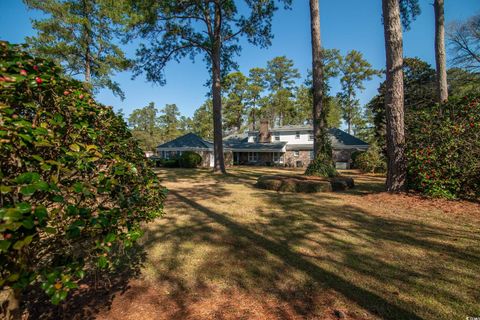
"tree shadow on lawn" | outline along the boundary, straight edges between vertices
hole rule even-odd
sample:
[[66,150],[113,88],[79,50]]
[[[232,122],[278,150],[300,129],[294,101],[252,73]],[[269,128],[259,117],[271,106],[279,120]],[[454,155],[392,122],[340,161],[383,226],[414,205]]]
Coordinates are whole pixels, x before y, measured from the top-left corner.
[[[467,272],[480,264],[480,253],[475,245],[480,239],[459,228],[439,228],[422,222],[374,216],[356,207],[345,205],[340,208],[327,202],[336,198],[322,193],[325,203],[319,204],[300,199],[294,194],[282,194],[260,191],[253,195],[282,208],[283,213],[263,209],[258,211],[258,221],[243,223],[235,221],[225,212],[217,212],[198,202],[198,200],[218,199],[201,193],[192,198],[189,190],[171,191],[176,204],[182,206],[180,217],[173,217],[162,226],[157,226],[148,233],[144,246],[149,252],[157,245],[169,243],[164,252],[152,260],[160,265],[156,281],[168,285],[170,307],[162,309],[169,319],[202,318],[194,308],[211,297],[217,304],[207,306],[211,316],[226,317],[222,312],[237,312],[244,318],[253,317],[248,307],[232,307],[231,303],[212,293],[211,282],[225,283],[227,294],[248,300],[257,297],[254,306],[261,304],[262,310],[273,318],[316,317],[323,313],[319,309],[332,307],[338,299],[355,304],[368,312],[368,318],[397,319],[448,319],[462,311],[473,312],[475,285],[480,279],[478,274]],[[405,262],[396,260],[395,254],[415,260],[415,254],[420,254],[420,261]],[[358,307],[352,307],[349,316],[355,320],[367,317],[357,313]],[[441,312],[426,302],[430,299],[445,304]],[[189,265],[189,278],[184,276],[181,271],[185,264]],[[196,246],[205,247],[206,252],[197,257]],[[332,300],[323,307],[318,305],[319,300]],[[398,247],[399,252],[380,252]],[[459,277],[463,278],[463,284],[456,283]],[[462,308],[466,298],[471,300]],[[461,238],[467,239],[461,243],[456,242]],[[464,267],[455,268],[456,264]]]

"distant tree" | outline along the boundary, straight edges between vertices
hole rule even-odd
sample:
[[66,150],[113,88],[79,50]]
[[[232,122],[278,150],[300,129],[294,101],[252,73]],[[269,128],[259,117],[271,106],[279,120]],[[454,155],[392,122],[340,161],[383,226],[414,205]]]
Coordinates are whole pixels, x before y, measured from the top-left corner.
[[353,124],[361,121],[361,113],[359,101],[356,97],[358,91],[363,91],[365,88],[363,83],[368,80],[371,80],[375,75],[379,75],[378,71],[372,68],[372,66],[364,59],[362,54],[356,50],[352,50],[342,59],[339,65],[341,76],[340,82],[342,87],[342,92],[338,94],[339,101],[341,102],[343,118],[347,125],[348,133],[351,134]]
[[213,100],[209,99],[201,106],[195,111],[192,120],[192,131],[196,134],[207,140],[212,141],[213,139],[213,123],[212,118],[213,110],[212,101]]
[[248,117],[251,124],[252,129],[256,130],[258,110],[260,107],[262,97],[262,93],[266,90],[267,86],[266,77],[266,70],[263,68],[259,68],[258,67],[250,69],[249,74],[247,81],[246,93],[247,105],[249,108],[249,113]]
[[406,178],[405,134],[404,113],[404,95],[403,72],[403,45],[402,22],[405,28],[408,28],[410,23],[420,11],[418,4],[418,0],[382,0],[382,7],[386,54],[386,87],[385,104],[387,125],[386,129],[387,145],[387,159],[388,157],[386,191],[395,192],[401,191],[405,188]]
[[278,56],[267,62],[267,69],[266,79],[269,85],[270,90],[275,92],[281,89],[293,90],[295,83],[296,79],[300,78],[300,74],[298,69],[294,68],[294,64],[293,60],[289,59],[285,56]]
[[[300,85],[295,92],[294,107],[296,111],[296,115],[295,124],[306,124],[304,123],[312,124],[312,115],[313,97],[311,88],[304,85]],[[327,122],[329,128],[339,128],[341,124],[341,119],[342,119],[340,103],[336,97],[324,96],[324,103],[328,113],[326,118]]]
[[285,121],[292,105],[293,91],[295,88],[296,79],[301,78],[298,69],[294,68],[294,61],[284,56],[278,56],[267,62],[266,75],[266,79],[270,93],[267,104],[266,102],[263,107],[262,113],[269,116],[268,117],[273,126],[286,124],[289,121]]
[[163,141],[162,138],[159,126],[158,117],[158,111],[155,106],[155,105],[152,101],[148,106],[138,109],[133,110],[133,111],[128,118],[128,124],[131,130],[134,137],[138,140],[141,147],[144,151],[150,151],[155,150],[155,148],[159,143]]
[[447,34],[451,56],[451,63],[455,66],[462,68],[468,71],[477,73],[480,72],[480,13],[463,22],[455,22],[449,25]]
[[247,111],[247,77],[241,72],[237,71],[229,74],[223,79],[224,94],[225,100],[223,113],[224,119],[224,129],[228,131],[234,130],[241,131]]
[[124,94],[118,83],[112,80],[113,73],[123,71],[129,68],[131,64],[119,46],[114,43],[116,27],[121,21],[120,9],[116,8],[119,2],[103,0],[24,0],[28,7],[42,11],[45,15],[40,19],[32,21],[33,28],[37,30],[37,35],[33,37],[27,37],[27,42],[35,54],[52,59],[61,64],[70,75],[83,75],[89,89],[107,88],[124,100]]
[[328,107],[327,123],[330,128],[339,128],[341,124],[342,115],[341,112],[341,105],[337,98],[335,97],[327,97],[326,99],[327,109]]
[[445,103],[448,99],[447,71],[446,64],[445,41],[445,27],[444,4],[444,0],[434,0],[435,24],[435,50],[437,90],[437,99],[439,103]]
[[179,120],[179,133],[182,135],[193,131],[193,123],[191,118],[185,116],[181,116]]
[[312,92],[311,88],[303,84],[296,88],[294,96],[294,107],[297,112],[296,117],[295,124],[303,124],[306,122],[312,125],[312,113],[313,99]]
[[179,136],[181,132],[180,129],[180,113],[178,107],[174,104],[166,104],[160,111],[160,115],[158,119],[162,137],[164,141],[168,141],[173,139]]
[[164,83],[163,71],[167,63],[172,60],[178,61],[188,55],[192,58],[198,54],[203,54],[208,64],[211,75],[210,82],[212,90],[214,138],[214,171],[226,172],[224,161],[222,131],[222,121],[221,80],[235,64],[233,58],[241,49],[237,40],[244,35],[251,44],[266,47],[270,45],[272,36],[271,25],[273,14],[277,8],[275,3],[280,2],[286,6],[290,6],[291,0],[244,1],[242,11],[238,10],[237,1],[229,0],[221,1],[217,0],[197,1],[199,0],[169,1],[146,0],[141,2],[131,0],[131,5],[133,21],[132,29],[149,41],[149,46],[142,45],[137,52],[138,62],[135,72],[145,72],[148,80],[162,84]]

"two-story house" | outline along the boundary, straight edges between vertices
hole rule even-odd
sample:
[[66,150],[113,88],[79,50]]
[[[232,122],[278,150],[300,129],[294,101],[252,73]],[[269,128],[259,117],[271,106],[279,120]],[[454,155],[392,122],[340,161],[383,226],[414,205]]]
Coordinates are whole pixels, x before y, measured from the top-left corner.
[[[295,167],[306,167],[313,158],[313,126],[303,125],[269,128],[267,121],[262,121],[259,130],[252,130],[242,134],[231,135],[224,138],[224,150],[226,154],[227,164],[234,165],[269,165]],[[158,146],[157,150],[159,157],[169,158],[180,154],[184,151],[195,151],[203,157],[203,166],[213,166],[213,144],[193,134],[190,133]],[[338,169],[350,168],[351,154],[356,151],[364,151],[368,149],[368,144],[361,140],[339,129],[331,128],[329,132],[333,150],[334,160]]]

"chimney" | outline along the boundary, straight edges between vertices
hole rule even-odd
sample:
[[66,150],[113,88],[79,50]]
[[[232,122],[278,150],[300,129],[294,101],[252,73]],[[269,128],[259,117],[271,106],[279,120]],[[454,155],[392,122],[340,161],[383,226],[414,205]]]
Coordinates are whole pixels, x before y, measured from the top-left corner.
[[261,143],[266,143],[270,142],[269,124],[268,120],[261,120],[260,123],[259,133],[259,137],[258,141]]

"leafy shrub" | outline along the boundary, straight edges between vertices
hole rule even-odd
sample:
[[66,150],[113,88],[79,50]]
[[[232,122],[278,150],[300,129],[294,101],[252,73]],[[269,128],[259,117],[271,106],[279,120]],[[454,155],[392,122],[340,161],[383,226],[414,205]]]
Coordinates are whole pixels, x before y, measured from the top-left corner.
[[161,161],[161,165],[168,168],[178,168],[179,166],[179,160],[177,158],[173,158],[171,159],[162,159]]
[[202,158],[199,154],[192,151],[184,151],[181,156],[178,158],[179,166],[185,168],[194,168],[198,166],[202,163]]
[[115,114],[112,109],[96,103],[80,82],[62,77],[60,68],[51,62],[30,56],[19,47],[4,42],[0,42],[0,221],[0,285],[2,289],[15,288],[17,293],[32,284],[39,283],[41,287],[51,298],[52,303],[57,304],[78,286],[78,282],[90,271],[96,268],[103,269],[113,268],[123,249],[132,245],[141,235],[140,224],[160,216],[166,192],[159,184],[142,151],[132,137],[123,119]]
[[323,153],[319,153],[315,160],[310,163],[305,171],[305,175],[312,176],[329,177],[333,177],[337,175],[336,169],[332,160],[327,158]]
[[386,168],[387,166],[386,161],[377,143],[373,142],[370,146],[368,150],[357,155],[354,161],[355,167],[359,169],[364,172],[375,173],[382,173],[386,172]]
[[434,105],[430,108],[407,113],[408,134],[407,139],[408,179],[408,186],[427,195],[439,197],[476,199],[480,198],[480,96],[471,95],[460,98],[453,97],[446,105]]
[[357,160],[358,156],[359,156],[365,152],[366,151],[354,151],[351,155],[351,161],[352,159],[351,168],[356,169],[358,169]]

